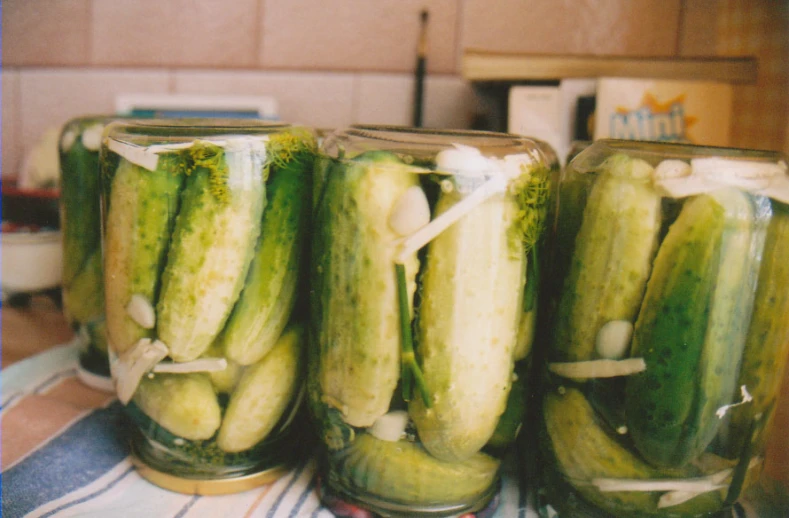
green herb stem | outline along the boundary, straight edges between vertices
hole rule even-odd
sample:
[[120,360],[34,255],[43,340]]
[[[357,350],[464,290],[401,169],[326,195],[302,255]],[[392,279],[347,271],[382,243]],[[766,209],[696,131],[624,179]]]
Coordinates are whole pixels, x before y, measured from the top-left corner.
[[412,393],[412,381],[416,381],[416,386],[427,408],[431,407],[429,392],[420,368],[417,362],[413,347],[413,341],[405,271],[404,264],[395,263],[401,334],[401,358],[402,390],[404,400],[410,401]]
[[753,451],[753,443],[754,437],[759,426],[759,418],[753,417],[742,448],[738,463],[734,469],[731,482],[723,505],[731,505],[735,503],[739,497],[742,490],[749,467]]
[[524,292],[524,312],[534,311],[536,305],[538,292],[539,276],[538,247],[535,245],[527,255],[528,260],[527,267],[527,277]]

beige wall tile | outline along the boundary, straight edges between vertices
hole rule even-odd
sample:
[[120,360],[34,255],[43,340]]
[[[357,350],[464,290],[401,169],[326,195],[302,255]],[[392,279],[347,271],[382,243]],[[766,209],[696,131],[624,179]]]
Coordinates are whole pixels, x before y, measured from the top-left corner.
[[682,0],[681,14],[679,26],[679,47],[678,51],[681,56],[716,56],[717,42],[717,21],[721,4],[721,0]]
[[427,63],[428,71],[436,73],[450,73],[456,71],[457,23],[458,0],[335,0],[328,2],[317,0],[262,0],[264,4],[262,18],[261,65],[272,68],[355,70],[406,72],[414,69],[419,27],[419,12],[426,7],[430,13],[428,31],[429,46]]
[[[414,80],[412,76],[404,74],[363,74],[356,77],[355,104],[353,122],[363,124],[404,125],[410,125],[412,121],[412,108],[414,84]],[[427,84],[425,95],[427,98]]]
[[347,125],[352,118],[353,78],[351,74],[335,73],[262,72],[244,71],[225,72],[179,71],[175,73],[175,92],[189,94],[224,94],[273,96],[279,102],[279,113],[282,120],[292,123],[330,128]]
[[1,168],[3,177],[10,176],[17,176],[21,153],[19,143],[20,120],[19,111],[19,75],[16,70],[7,68],[0,72],[2,95],[0,102],[2,106],[2,161]]
[[[364,74],[357,78],[356,100],[354,114],[354,122],[366,124],[412,125],[414,79],[408,74]],[[431,128],[464,129],[470,127],[474,115],[477,109],[477,101],[471,86],[458,76],[437,76],[426,78],[423,111],[423,126]]]
[[596,54],[661,56],[675,55],[677,46],[677,33],[681,0],[465,0],[462,16],[463,48],[532,53],[569,54]]
[[447,76],[429,78],[426,84],[424,104],[424,126],[432,128],[463,129],[471,127],[473,119],[479,108],[476,97],[469,83],[458,77]]
[[89,56],[90,34],[90,0],[49,0],[45,1],[25,0],[4,0],[2,7],[2,42],[3,64],[7,66],[26,65],[30,66],[53,65],[81,65],[87,63]]
[[258,0],[168,0],[113,0],[93,2],[93,64],[105,65],[155,66],[160,65],[198,67],[242,67],[254,65],[257,60]]
[[20,106],[22,149],[28,150],[47,128],[61,125],[73,117],[91,114],[114,113],[115,95],[125,93],[167,93],[169,85],[169,73],[164,71],[133,69],[116,70],[66,69],[34,69],[19,71],[21,101]]

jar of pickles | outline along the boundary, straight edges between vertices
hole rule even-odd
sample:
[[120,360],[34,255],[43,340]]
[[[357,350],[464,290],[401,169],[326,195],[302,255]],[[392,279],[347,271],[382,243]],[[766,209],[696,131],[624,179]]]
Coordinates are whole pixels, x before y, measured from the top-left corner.
[[542,516],[684,517],[705,516],[729,508],[760,475],[766,442],[789,347],[789,181],[785,158],[775,153],[673,144],[602,140],[581,151],[567,167],[559,188],[554,257],[547,296],[552,317],[547,342],[540,438],[542,455],[540,495]]
[[303,450],[299,406],[303,394],[305,326],[299,301],[311,189],[311,170],[316,148],[312,132],[296,127],[252,121],[184,120],[119,121],[107,128],[101,154],[106,315],[111,369],[118,397],[136,426],[132,443],[135,461],[143,477],[171,490],[204,494],[236,492],[277,478]]
[[329,136],[323,144],[318,166],[310,271],[310,329],[308,390],[312,419],[321,443],[322,501],[334,509],[351,505],[389,516],[448,515],[485,509],[498,490],[500,459],[517,435],[527,405],[524,390],[535,322],[538,273],[536,258],[544,225],[550,181],[549,165],[537,142],[511,135],[483,132],[421,130],[391,127],[356,126]]
[[99,150],[105,125],[114,119],[108,116],[87,116],[73,119],[64,125],[60,136],[59,151],[61,178],[61,194],[60,199],[63,259],[62,282],[63,309],[69,323],[76,333],[81,348],[78,367],[78,377],[90,387],[113,392],[108,363],[104,303],[101,246],[101,226],[99,188]]

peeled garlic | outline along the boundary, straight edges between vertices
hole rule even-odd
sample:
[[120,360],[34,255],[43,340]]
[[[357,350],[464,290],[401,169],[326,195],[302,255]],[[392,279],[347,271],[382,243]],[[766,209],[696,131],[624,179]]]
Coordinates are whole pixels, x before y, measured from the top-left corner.
[[104,128],[104,124],[95,124],[88,127],[83,131],[81,139],[84,147],[89,150],[93,151],[97,151],[100,147],[102,135]]
[[498,164],[502,173],[509,179],[515,179],[521,177],[530,168],[536,163],[538,163],[535,157],[528,153],[521,153],[508,155],[498,161]]
[[384,441],[395,442],[399,440],[404,436],[408,420],[408,412],[402,411],[392,411],[378,418],[368,430],[370,434],[379,439]]
[[140,294],[133,294],[131,297],[129,302],[126,307],[126,311],[130,318],[142,327],[146,329],[150,329],[154,328],[156,319],[154,307],[146,297]]
[[111,363],[112,376],[116,381],[117,396],[121,403],[126,404],[130,401],[136,391],[142,377],[169,354],[169,348],[162,342],[158,340],[153,341],[148,338],[142,338],[134,346]]
[[429,223],[430,219],[430,208],[425,194],[421,187],[417,186],[412,186],[403,193],[394,205],[390,214],[388,222],[391,229],[400,236],[407,236]]
[[460,144],[453,144],[453,148],[448,148],[441,151],[436,155],[436,170],[463,176],[481,176],[496,171],[498,168],[495,160],[491,160],[487,158],[475,147]]
[[682,160],[670,159],[661,161],[654,170],[653,177],[655,181],[680,178],[690,175],[692,170],[690,164]]
[[608,322],[601,327],[596,336],[596,349],[600,357],[607,359],[620,359],[624,357],[629,347],[633,331],[633,324],[626,320],[614,320]]

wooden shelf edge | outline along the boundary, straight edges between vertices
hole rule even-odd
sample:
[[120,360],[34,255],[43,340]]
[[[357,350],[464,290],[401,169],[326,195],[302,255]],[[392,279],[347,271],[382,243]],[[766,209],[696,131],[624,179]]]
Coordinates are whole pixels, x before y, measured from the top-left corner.
[[462,72],[464,78],[470,81],[516,81],[573,78],[617,77],[712,81],[751,85],[757,81],[758,61],[755,57],[704,57],[680,58],[564,55],[541,55],[505,53],[468,49],[463,53]]

